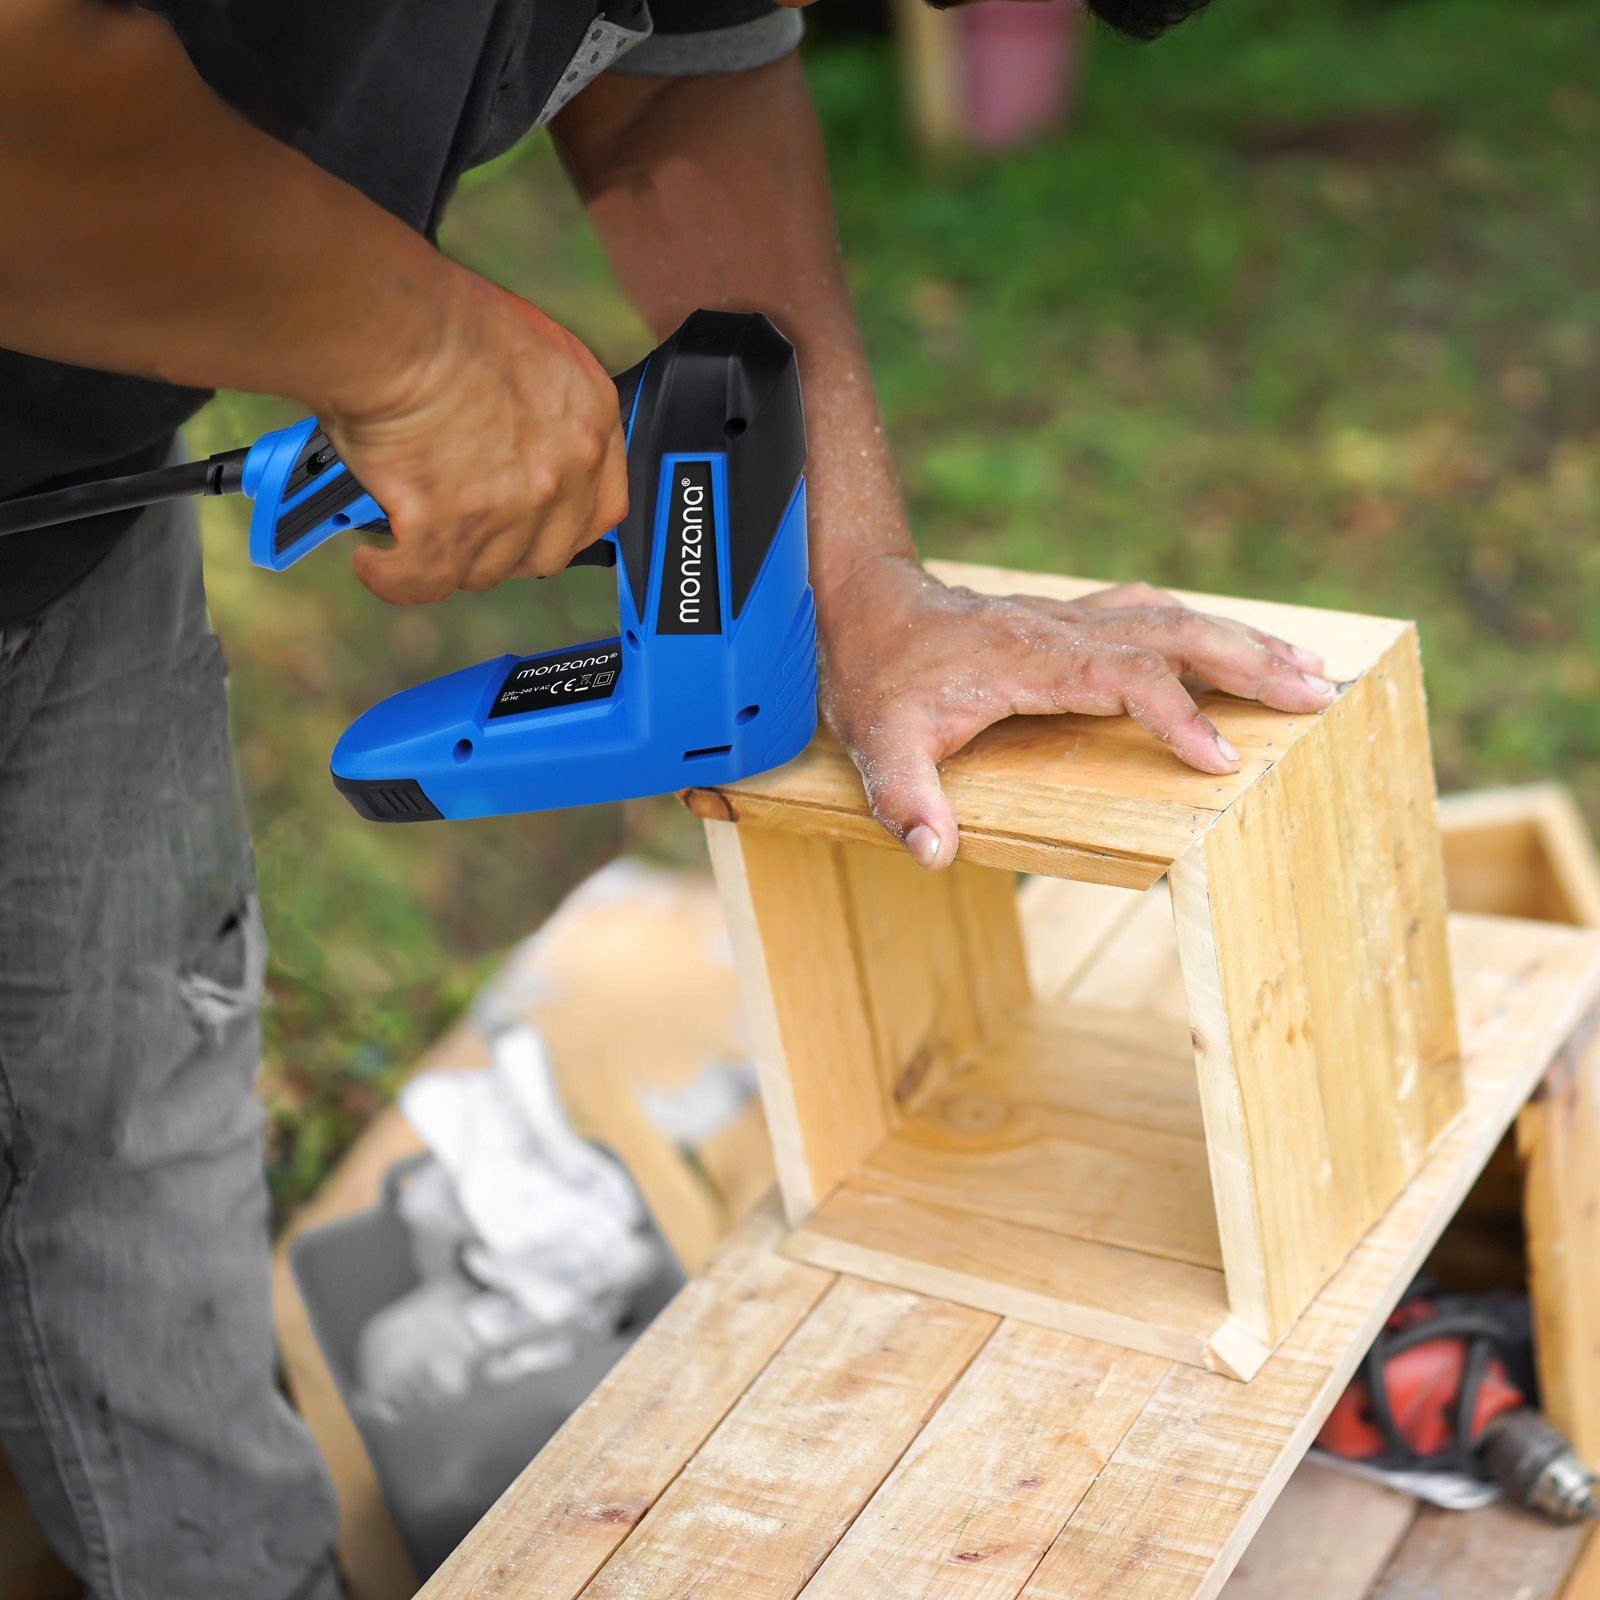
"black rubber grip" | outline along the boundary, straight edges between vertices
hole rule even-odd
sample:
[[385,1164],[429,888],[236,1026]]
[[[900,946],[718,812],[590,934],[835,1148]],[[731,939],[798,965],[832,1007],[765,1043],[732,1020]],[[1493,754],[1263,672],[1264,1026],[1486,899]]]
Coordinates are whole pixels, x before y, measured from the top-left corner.
[[332,775],[334,785],[347,799],[361,817],[374,822],[401,823],[443,820],[442,815],[414,779],[368,780],[343,778],[336,773]]

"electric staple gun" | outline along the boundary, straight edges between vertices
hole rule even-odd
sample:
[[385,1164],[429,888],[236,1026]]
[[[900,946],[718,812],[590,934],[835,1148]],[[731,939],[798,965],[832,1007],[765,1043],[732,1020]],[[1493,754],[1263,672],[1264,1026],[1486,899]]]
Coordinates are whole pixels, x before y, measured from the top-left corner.
[[[727,783],[783,763],[803,750],[816,725],[816,619],[807,574],[803,422],[795,355],[787,340],[762,315],[697,311],[644,361],[616,378],[625,432],[630,507],[626,519],[572,561],[616,570],[617,636],[529,655],[506,654],[402,691],[370,708],[347,729],[332,753],[332,780],[362,816],[379,822],[474,818],[641,797],[692,785]],[[345,529],[387,530],[383,510],[344,465],[312,417],[210,460],[0,503],[0,535],[183,495],[242,491],[253,500],[248,547],[254,564],[281,572]]]

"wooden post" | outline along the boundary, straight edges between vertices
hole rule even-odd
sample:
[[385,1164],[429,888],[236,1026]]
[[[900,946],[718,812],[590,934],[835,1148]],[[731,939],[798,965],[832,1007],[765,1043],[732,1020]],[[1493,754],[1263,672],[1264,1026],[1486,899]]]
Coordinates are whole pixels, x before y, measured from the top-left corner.
[[1592,1015],[1562,1052],[1535,1097],[1528,1102],[1517,1122],[1517,1146],[1525,1167],[1524,1210],[1536,1347],[1543,1408],[1553,1424],[1572,1440],[1590,1467],[1600,1469],[1600,1020]]

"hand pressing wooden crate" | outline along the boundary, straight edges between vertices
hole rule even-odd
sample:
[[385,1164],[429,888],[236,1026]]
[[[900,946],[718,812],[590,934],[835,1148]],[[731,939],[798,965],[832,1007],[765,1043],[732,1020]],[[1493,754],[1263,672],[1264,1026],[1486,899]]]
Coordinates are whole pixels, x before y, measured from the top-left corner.
[[[1184,598],[1319,651],[1342,691],[1322,715],[1290,715],[1211,693],[1203,707],[1245,759],[1232,778],[1192,772],[1124,718],[1018,718],[992,729],[944,766],[944,783],[963,830],[959,859],[945,874],[924,874],[878,830],[851,763],[825,734],[790,766],[723,789],[690,791],[684,798],[704,819],[729,922],[796,1259],[1248,1377],[1414,1173],[1463,1103],[1439,840],[1416,629],[1409,623],[1217,597]],[[1139,891],[1169,881],[1187,1020],[1034,993],[1015,903],[1019,871]],[[1078,580],[951,566],[944,575],[983,591],[1072,597],[1095,586]],[[1071,920],[1049,936],[1075,950],[1084,928]],[[1047,972],[1059,951],[1032,951],[1032,969]]]

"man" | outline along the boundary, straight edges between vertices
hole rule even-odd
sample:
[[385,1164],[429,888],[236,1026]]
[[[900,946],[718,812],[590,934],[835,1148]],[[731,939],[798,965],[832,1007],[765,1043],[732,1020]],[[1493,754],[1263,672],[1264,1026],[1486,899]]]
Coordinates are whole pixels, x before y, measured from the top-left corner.
[[[391,515],[393,548],[357,551],[355,575],[382,599],[408,605],[559,568],[624,511],[623,447],[613,387],[584,346],[536,309],[446,259],[427,241],[458,175],[547,120],[621,282],[659,335],[695,306],[765,309],[799,348],[807,409],[812,553],[830,724],[859,764],[877,816],[925,868],[948,864],[959,842],[936,762],[1011,712],[1129,712],[1192,767],[1225,774],[1238,763],[1179,682],[1185,672],[1288,711],[1319,708],[1331,695],[1312,656],[1134,586],[1076,606],[947,590],[917,564],[836,253],[821,141],[796,56],[798,17],[761,0],[542,0],[165,0],[144,10],[100,0],[5,0],[0,21],[0,496],[157,462],[214,385],[286,396],[318,415],[343,456]],[[335,1595],[332,1501],[309,1438],[273,1388],[259,1115],[251,1098],[261,946],[228,752],[220,659],[205,614],[192,510],[168,508],[0,541],[0,1440],[54,1544],[102,1600],[282,1600]],[[1099,10],[1127,31],[1150,35],[1197,6],[1191,0],[1100,0]]]

